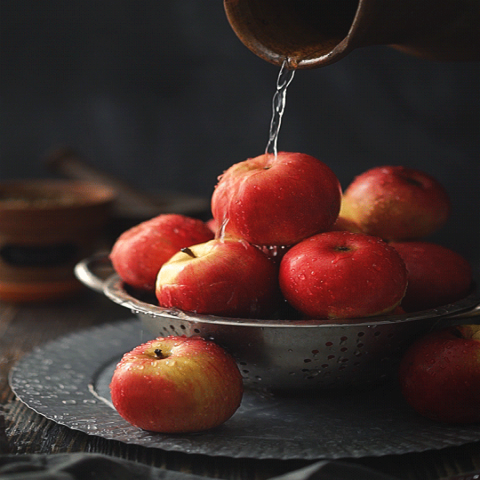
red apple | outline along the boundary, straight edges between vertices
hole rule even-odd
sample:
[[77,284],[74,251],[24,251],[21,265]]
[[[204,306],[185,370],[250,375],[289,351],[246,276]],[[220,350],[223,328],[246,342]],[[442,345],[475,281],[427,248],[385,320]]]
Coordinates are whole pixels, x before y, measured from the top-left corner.
[[408,286],[405,296],[402,301],[402,307],[408,312],[424,310],[452,303],[465,297],[470,292],[472,285],[472,270],[470,264],[464,257],[448,248],[434,243],[416,241],[418,242],[393,242],[389,244],[396,249],[406,264],[408,275]]
[[447,192],[441,184],[428,174],[418,170],[401,166],[382,166],[371,169],[356,177],[344,192],[340,214],[343,219],[351,221],[364,233],[377,236],[387,240],[414,240],[423,238],[431,234],[445,224],[450,212],[450,202]]
[[177,308],[198,313],[232,317],[259,318],[269,317],[280,308],[281,296],[278,285],[278,268],[256,247],[242,239],[226,237],[212,240],[203,244],[192,246],[176,254],[162,266],[159,272],[156,285],[156,295],[160,306]]
[[341,190],[339,182],[332,170],[325,164],[313,157],[302,153],[280,152],[276,157],[272,154],[264,154],[233,165],[221,176],[212,196],[211,204],[213,216],[220,225],[227,221],[225,231],[235,236],[239,236],[256,245],[292,245],[307,237],[330,228],[338,216],[341,198]]
[[398,305],[403,297],[407,284],[407,273],[405,264],[396,250],[377,237],[347,232],[334,231],[315,235],[293,246],[284,256],[280,265],[279,278],[280,286],[284,296],[294,308],[311,318],[358,318],[388,313]]
[[206,224],[215,235],[217,234],[219,226],[218,227],[218,223],[213,217],[206,222]]
[[352,220],[339,216],[336,220],[335,222],[329,230],[330,231],[345,231],[355,233],[362,233],[360,228]]
[[133,287],[154,292],[156,279],[160,266],[182,248],[195,244],[205,242],[213,238],[213,234],[206,224],[200,220],[177,214],[162,214],[131,228],[122,234],[115,242],[110,254],[110,259],[115,270],[122,280]]
[[426,334],[415,342],[407,351],[400,364],[399,375],[401,390],[406,400],[412,408],[425,417],[438,421],[452,423],[471,423],[480,421],[480,325],[461,325],[446,328]]
[[113,405],[121,416],[130,423],[145,430],[167,433],[180,433],[201,431],[213,428],[222,424],[232,416],[240,405],[243,393],[243,384],[241,375],[235,361],[219,346],[200,337],[171,336],[157,338],[137,347],[124,355],[116,368],[110,384],[111,397]]

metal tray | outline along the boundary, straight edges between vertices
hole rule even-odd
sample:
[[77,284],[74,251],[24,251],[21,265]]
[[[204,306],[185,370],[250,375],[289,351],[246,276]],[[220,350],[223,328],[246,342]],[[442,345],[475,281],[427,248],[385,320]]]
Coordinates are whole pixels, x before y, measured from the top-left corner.
[[222,426],[207,432],[185,435],[166,435],[143,431],[125,422],[110,405],[108,384],[116,364],[122,354],[152,337],[137,318],[113,323],[68,335],[38,348],[20,360],[12,369],[9,378],[11,387],[19,399],[38,413],[55,422],[88,434],[139,446],[203,455],[265,459],[334,459],[409,453],[460,445],[480,440],[480,425],[451,426],[433,422],[418,415],[405,403],[394,382],[366,390],[305,393],[297,392],[286,395],[276,395],[247,389],[239,411]]

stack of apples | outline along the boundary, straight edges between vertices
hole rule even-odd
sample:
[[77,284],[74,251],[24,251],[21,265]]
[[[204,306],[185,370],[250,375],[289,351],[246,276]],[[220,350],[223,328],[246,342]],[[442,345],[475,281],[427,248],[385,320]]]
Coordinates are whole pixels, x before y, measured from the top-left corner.
[[453,250],[424,240],[446,223],[450,212],[450,202],[444,187],[429,175],[419,170],[398,166],[376,167],[358,176],[343,193],[336,175],[326,164],[305,153],[280,152],[276,155],[264,154],[233,165],[220,176],[211,199],[213,220],[209,224],[179,215],[161,215],[126,232],[116,241],[110,256],[115,270],[126,283],[136,288],[155,292],[159,305],[202,314],[244,318],[268,318],[285,314],[285,303],[302,318],[329,319],[359,318],[397,312],[399,307],[408,312],[428,309],[453,302],[465,296],[471,287],[472,274],[469,262]]
[[[329,322],[426,309],[453,302],[467,295],[473,282],[469,262],[453,250],[424,240],[447,222],[450,211],[449,198],[443,186],[429,175],[419,170],[396,166],[376,167],[358,176],[343,193],[338,179],[330,167],[316,158],[302,153],[280,152],[276,155],[268,153],[234,164],[220,176],[211,199],[212,220],[208,223],[181,215],[164,214],[143,223],[122,234],[114,244],[110,256],[114,268],[125,283],[138,290],[155,293],[159,306],[210,315],[257,319],[278,317],[291,310],[293,318],[324,320]],[[218,426],[231,416],[239,406],[242,392],[241,376],[236,365],[221,348],[214,349],[209,342],[198,342],[190,349],[184,337],[158,338],[128,354],[117,368],[111,383],[112,399],[119,413],[133,424],[156,431],[192,431]],[[184,371],[192,361],[204,366],[198,388],[182,374],[178,376],[177,391],[172,386],[172,363],[172,343],[190,360],[180,362]],[[138,410],[142,396],[152,394],[152,377],[142,367],[148,363],[161,381],[157,380],[158,393],[151,408]],[[191,405],[199,403],[208,421],[197,422],[185,420],[186,402],[179,398],[187,398]],[[212,359],[220,355],[225,388],[209,370],[206,358]],[[207,404],[214,405],[216,413],[222,404],[221,415],[208,414]],[[141,375],[149,377],[149,386],[138,381]],[[140,366],[134,376],[132,365],[136,362]],[[147,412],[139,420],[137,411]],[[198,375],[193,367],[190,375]]]

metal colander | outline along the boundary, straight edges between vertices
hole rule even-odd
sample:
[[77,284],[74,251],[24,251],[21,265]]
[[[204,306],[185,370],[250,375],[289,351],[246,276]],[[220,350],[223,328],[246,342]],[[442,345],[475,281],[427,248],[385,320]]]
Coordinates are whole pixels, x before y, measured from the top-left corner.
[[480,314],[480,297],[474,293],[458,302],[434,309],[413,314],[392,315],[356,320],[348,319],[335,321],[315,320],[261,320],[226,318],[188,313],[177,309],[166,309],[132,295],[114,272],[106,255],[98,255],[80,262],[75,269],[76,277],[88,287],[103,293],[114,302],[128,308],[142,320],[143,325],[154,337],[173,335],[198,335],[215,342],[226,349],[236,360],[247,386],[271,390],[357,388],[382,382],[394,375],[403,352],[418,335],[445,325],[462,322],[464,318]]

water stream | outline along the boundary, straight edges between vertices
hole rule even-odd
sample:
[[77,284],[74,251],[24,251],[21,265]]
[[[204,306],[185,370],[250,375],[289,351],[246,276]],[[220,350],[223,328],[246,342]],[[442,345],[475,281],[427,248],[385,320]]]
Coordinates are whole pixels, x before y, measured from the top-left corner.
[[265,153],[274,155],[275,159],[278,152],[278,136],[286,104],[286,95],[288,87],[292,81],[295,74],[295,69],[287,69],[288,63],[286,59],[282,65],[277,80],[276,91],[273,98],[272,105],[272,117],[270,127],[269,138],[265,152]]

